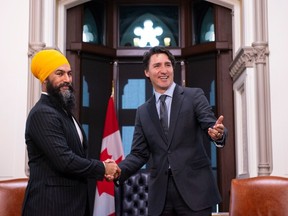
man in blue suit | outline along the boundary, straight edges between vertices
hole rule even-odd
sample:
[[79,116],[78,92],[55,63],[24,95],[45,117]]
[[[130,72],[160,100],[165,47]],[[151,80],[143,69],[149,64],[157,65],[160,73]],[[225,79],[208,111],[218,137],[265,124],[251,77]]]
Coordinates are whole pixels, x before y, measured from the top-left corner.
[[87,141],[83,130],[80,125],[71,113],[75,103],[72,85],[72,74],[70,65],[64,55],[58,51],[53,49],[39,51],[33,58],[31,64],[31,70],[34,76],[40,80],[42,87],[42,92],[41,97],[29,114],[26,124],[25,138],[28,152],[30,176],[24,199],[22,216],[80,216],[89,215],[87,178],[94,178],[101,181],[105,177],[110,179],[120,171],[116,164],[110,160],[103,162],[93,159],[87,159]]
[[[162,47],[153,47],[145,54],[143,59],[145,70],[145,75],[151,82],[154,89],[154,95],[146,102],[138,108],[136,113],[135,128],[131,152],[119,165],[121,170],[121,174],[117,182],[121,184],[130,176],[139,170],[148,160],[151,157],[152,162],[149,182],[148,209],[149,215],[158,216],[158,215],[171,216],[179,215],[184,216],[210,216],[212,212],[212,206],[220,202],[221,198],[213,175],[209,158],[206,153],[204,145],[204,136],[214,142],[217,147],[223,147],[227,134],[227,130],[223,124],[223,115],[216,119],[208,102],[202,90],[198,88],[192,88],[182,87],[174,83],[174,68],[175,60],[173,55],[166,49]],[[160,96],[165,95],[166,112],[169,119],[165,120],[161,113]],[[161,124],[164,121],[168,122],[164,128]]]

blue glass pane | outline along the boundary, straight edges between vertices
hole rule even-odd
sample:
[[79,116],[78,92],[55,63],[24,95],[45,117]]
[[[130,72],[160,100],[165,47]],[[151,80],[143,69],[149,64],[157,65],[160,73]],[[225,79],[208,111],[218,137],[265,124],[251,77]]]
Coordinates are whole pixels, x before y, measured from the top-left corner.
[[[211,144],[211,159],[212,169],[218,170],[217,169],[217,160],[216,147],[214,143],[212,141]],[[210,85],[210,89],[209,96],[210,94],[209,101],[210,105],[213,107],[215,107],[215,80],[212,80],[211,84]]]
[[211,107],[212,105],[212,107],[216,105],[215,102],[215,80],[212,80],[210,87],[210,94],[209,92],[210,96],[210,102],[209,100]]
[[128,79],[128,83],[125,85],[124,89],[124,93],[122,97],[122,109],[137,109],[138,107],[139,106],[145,102],[145,90],[146,92],[145,85],[145,79]]
[[85,79],[85,76],[83,76],[82,91],[82,106],[85,107],[89,107],[89,97],[88,84]]
[[217,167],[217,161],[216,148],[217,148],[214,143],[215,142],[211,142],[211,161],[212,169],[215,169],[216,171]]
[[123,147],[125,158],[130,152],[132,143],[134,128],[134,126],[125,126],[123,127],[122,128],[122,135]]
[[89,125],[87,124],[82,124],[82,127],[84,131],[87,138],[89,137]]

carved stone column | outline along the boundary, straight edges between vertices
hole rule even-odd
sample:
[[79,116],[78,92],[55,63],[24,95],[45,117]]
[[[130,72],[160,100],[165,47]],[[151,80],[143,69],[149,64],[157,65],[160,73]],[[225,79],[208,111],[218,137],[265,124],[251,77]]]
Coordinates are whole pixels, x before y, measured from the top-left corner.
[[[251,47],[243,47],[237,54],[230,67],[230,74],[234,82],[238,79],[245,69],[249,67],[254,68],[255,78],[255,89],[250,89],[255,95],[256,100],[255,120],[255,132],[256,138],[255,140],[257,148],[257,156],[258,167],[257,171],[259,176],[270,175],[272,171],[272,152],[271,129],[270,93],[269,74],[269,70],[267,66],[269,53],[267,38],[267,25],[266,27],[267,19],[267,0],[254,0],[254,9],[255,17],[254,21],[255,39]],[[243,110],[245,110],[244,106]]]
[[256,74],[256,81],[257,109],[258,139],[259,154],[258,173],[259,176],[266,175],[270,175],[272,171],[271,150],[272,152],[271,129],[270,95],[269,72],[266,64],[268,61],[268,53],[269,55],[267,39],[268,41],[267,18],[267,0],[255,0],[255,42],[251,45],[254,49],[255,56]]
[[253,43],[253,45],[255,56],[255,65],[256,81],[255,86],[257,98],[257,132],[259,152],[258,174],[259,176],[266,175],[270,175],[271,171],[271,149],[272,151],[271,144],[271,131],[270,124],[271,126],[270,117],[270,96],[269,79],[268,70],[266,66],[267,57],[269,53],[268,48],[268,43]]
[[55,0],[30,0],[30,5],[29,40],[29,48],[28,52],[29,62],[28,88],[28,112],[38,100],[41,92],[41,87],[39,81],[33,77],[33,76],[30,72],[30,61],[33,55],[37,52],[43,49],[47,46],[53,48],[57,48],[55,42],[56,34],[55,36],[56,22],[55,23],[56,15],[56,7]]
[[30,0],[30,12],[29,33],[29,45],[28,56],[29,60],[28,81],[28,93],[27,112],[29,112],[32,107],[36,102],[39,98],[41,91],[41,87],[39,81],[34,78],[30,71],[30,65],[31,57],[38,51],[44,48],[45,47],[45,43],[41,41],[43,41],[42,31],[41,31],[43,23],[41,14],[43,14],[43,8],[42,1],[36,0]]
[[[29,20],[30,18],[29,25],[29,40],[28,59],[29,63],[28,74],[27,73],[28,79],[28,87],[27,110],[27,116],[31,109],[38,100],[40,96],[41,90],[41,86],[39,80],[35,79],[30,70],[31,61],[31,57],[38,51],[44,48],[46,44],[42,42],[42,18],[41,14],[43,13],[42,1],[36,0],[30,0],[30,15]],[[26,149],[25,156],[25,173],[28,177],[30,173],[29,171],[27,150]]]

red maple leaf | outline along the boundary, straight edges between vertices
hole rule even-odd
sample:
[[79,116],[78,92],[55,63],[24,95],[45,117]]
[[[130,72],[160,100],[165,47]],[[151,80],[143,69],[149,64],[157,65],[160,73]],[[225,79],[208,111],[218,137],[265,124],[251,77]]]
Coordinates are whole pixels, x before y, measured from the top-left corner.
[[114,196],[114,183],[112,182],[108,182],[104,179],[103,181],[97,181],[97,187],[99,196],[103,195],[102,194],[102,193],[106,193],[112,196]]

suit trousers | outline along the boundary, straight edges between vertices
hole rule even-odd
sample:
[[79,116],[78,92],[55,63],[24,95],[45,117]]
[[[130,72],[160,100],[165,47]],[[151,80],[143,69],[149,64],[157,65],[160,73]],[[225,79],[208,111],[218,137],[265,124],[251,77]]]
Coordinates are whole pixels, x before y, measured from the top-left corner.
[[185,202],[178,191],[172,175],[170,171],[169,174],[167,191],[165,204],[164,209],[161,215],[162,216],[211,216],[212,214],[212,207],[198,211],[194,211],[190,209],[188,205]]

